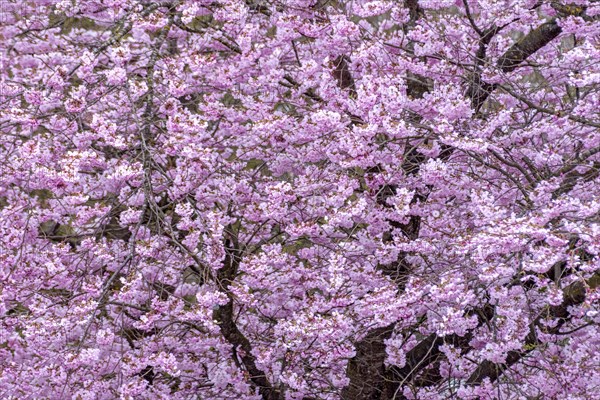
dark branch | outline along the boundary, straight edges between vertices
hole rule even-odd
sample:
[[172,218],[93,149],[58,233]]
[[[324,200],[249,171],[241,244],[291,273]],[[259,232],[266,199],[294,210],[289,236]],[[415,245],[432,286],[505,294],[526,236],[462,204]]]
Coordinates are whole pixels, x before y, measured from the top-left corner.
[[350,72],[349,66],[350,58],[344,55],[339,55],[334,61],[334,66],[335,68],[333,74],[334,77],[337,81],[340,88],[349,90],[351,96],[356,96],[356,89],[355,82]]
[[[519,41],[512,46],[498,59],[497,64],[501,71],[507,73],[514,70],[530,56],[544,47],[559,35],[563,31],[554,19],[532,30]],[[484,82],[481,78],[481,73],[477,71],[470,78],[470,85],[467,94],[471,99],[473,107],[477,113],[496,86]],[[483,36],[481,42],[477,57],[479,62],[483,62],[482,57],[485,53],[481,46],[487,46],[492,37]]]
[[547,333],[558,334],[560,329],[571,318],[568,308],[574,306],[584,303],[586,296],[586,284],[593,288],[600,285],[600,272],[596,272],[585,284],[581,281],[576,281],[563,290],[563,302],[558,306],[550,307],[539,315],[530,326],[530,333],[526,336],[522,350],[508,352],[505,364],[497,364],[487,360],[483,361],[467,380],[467,384],[472,385],[480,384],[486,378],[493,382],[499,378],[501,374],[534,350],[539,343],[536,333],[537,329],[543,329],[541,321],[548,317],[559,320],[557,325],[549,330]]
[[530,56],[545,46],[559,35],[562,31],[555,19],[541,25],[537,28],[531,31],[523,38],[506,51],[500,58],[497,63],[498,67],[504,72],[511,72]]
[[224,337],[233,347],[234,351],[234,358],[236,353],[239,355],[243,365],[250,376],[250,380],[259,390],[259,392],[264,400],[280,400],[280,392],[273,387],[267,378],[265,373],[258,368],[256,364],[256,358],[252,353],[252,347],[250,342],[239,329],[235,323],[234,312],[233,298],[229,290],[229,287],[237,273],[240,261],[239,250],[239,243],[235,240],[226,239],[225,244],[226,255],[223,266],[219,271],[217,275],[218,282],[230,299],[227,304],[218,307],[213,313],[213,317],[217,322]]

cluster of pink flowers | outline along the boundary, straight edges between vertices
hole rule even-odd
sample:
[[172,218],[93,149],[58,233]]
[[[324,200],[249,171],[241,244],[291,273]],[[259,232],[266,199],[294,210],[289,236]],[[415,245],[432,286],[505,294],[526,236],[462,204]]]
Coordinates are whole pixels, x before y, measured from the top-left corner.
[[0,398],[79,399],[467,399],[600,399],[600,116],[600,7],[592,0],[537,1],[533,0],[356,0],[351,2],[234,0],[72,0],[11,0],[0,3]]

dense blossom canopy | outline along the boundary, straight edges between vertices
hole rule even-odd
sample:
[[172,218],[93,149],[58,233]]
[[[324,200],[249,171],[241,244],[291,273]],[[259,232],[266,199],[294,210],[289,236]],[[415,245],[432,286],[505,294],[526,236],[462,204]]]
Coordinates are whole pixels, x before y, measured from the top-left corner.
[[600,365],[600,4],[591,0],[281,0],[4,0],[0,4],[0,398],[13,399],[434,399],[600,399]]

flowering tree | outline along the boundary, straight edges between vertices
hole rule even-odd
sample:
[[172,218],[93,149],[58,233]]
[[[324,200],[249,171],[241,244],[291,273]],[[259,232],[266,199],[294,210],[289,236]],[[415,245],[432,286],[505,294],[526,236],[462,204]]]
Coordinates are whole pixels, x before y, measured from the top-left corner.
[[477,0],[332,1],[182,0],[155,2],[140,0],[5,0],[0,4],[1,66],[0,107],[0,398],[89,399],[565,399],[600,399],[599,323],[600,277],[600,7],[595,1]]

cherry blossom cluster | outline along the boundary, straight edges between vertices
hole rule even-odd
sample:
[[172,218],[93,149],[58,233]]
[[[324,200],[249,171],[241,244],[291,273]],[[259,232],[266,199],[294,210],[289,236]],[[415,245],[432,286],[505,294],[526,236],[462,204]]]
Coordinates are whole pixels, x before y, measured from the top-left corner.
[[0,399],[261,399],[265,400],[402,399],[600,399],[600,65],[600,5],[594,0],[355,0],[351,2],[315,0],[28,0],[4,0],[0,10]]

